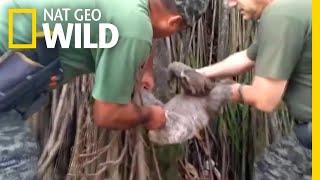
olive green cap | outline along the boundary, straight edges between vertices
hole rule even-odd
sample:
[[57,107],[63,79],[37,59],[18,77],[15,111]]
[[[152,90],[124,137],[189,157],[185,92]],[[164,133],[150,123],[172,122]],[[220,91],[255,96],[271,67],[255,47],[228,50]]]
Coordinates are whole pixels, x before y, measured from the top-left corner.
[[175,1],[178,12],[180,13],[187,24],[192,26],[194,24],[198,21],[202,14],[204,14],[206,11],[210,0],[173,0]]

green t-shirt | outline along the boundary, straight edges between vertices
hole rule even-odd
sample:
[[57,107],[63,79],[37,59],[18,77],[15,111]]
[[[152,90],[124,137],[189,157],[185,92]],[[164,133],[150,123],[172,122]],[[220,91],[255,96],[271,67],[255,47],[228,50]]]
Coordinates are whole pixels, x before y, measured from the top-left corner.
[[249,58],[256,61],[255,66],[255,72],[257,76],[283,80],[288,80],[288,84],[285,91],[284,98],[289,110],[290,114],[298,120],[310,120],[312,111],[311,101],[312,101],[311,93],[312,87],[312,53],[311,38],[312,34],[311,27],[311,0],[277,0],[266,7],[261,17],[259,24],[257,37],[255,41],[248,49],[247,54]]
[[[59,55],[64,71],[64,78],[69,79],[79,75],[90,73],[95,73],[95,82],[92,94],[94,98],[109,102],[125,104],[130,101],[136,78],[136,74],[140,67],[150,54],[152,42],[152,29],[151,22],[149,17],[148,0],[94,0],[53,0],[7,0],[4,2],[0,2],[0,51],[4,52],[8,50],[8,34],[7,30],[8,26],[7,8],[37,8],[37,32],[41,32],[44,21],[44,13],[43,9],[58,8],[70,8],[68,21],[61,21],[65,33],[67,28],[68,23],[79,23],[73,16],[74,11],[80,8],[95,9],[99,9],[102,15],[100,21],[82,22],[91,24],[91,29],[90,34],[82,34],[82,38],[90,35],[92,44],[99,42],[99,32],[98,23],[110,23],[116,26],[119,32],[119,39],[117,44],[113,47],[109,49],[105,49],[101,48],[95,49],[75,48],[74,41],[75,36],[71,39],[70,48],[64,49],[60,49]],[[25,14],[14,15],[14,43],[31,43],[31,15]],[[106,37],[108,43],[110,39],[110,31],[107,30]],[[49,25],[52,31],[54,23],[46,21]]]

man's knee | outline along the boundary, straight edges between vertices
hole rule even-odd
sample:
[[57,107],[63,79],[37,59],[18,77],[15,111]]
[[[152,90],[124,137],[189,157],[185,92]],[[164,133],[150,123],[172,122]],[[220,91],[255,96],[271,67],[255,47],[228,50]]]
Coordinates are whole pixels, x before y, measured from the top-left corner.
[[309,122],[309,123],[297,125],[295,126],[294,131],[297,137],[297,138],[301,144],[305,147],[309,149],[312,149],[312,122]]
[[287,136],[282,138],[277,142],[273,143],[270,147],[266,148],[265,152],[261,155],[255,163],[255,179],[281,179],[285,180],[298,179],[310,179],[311,175],[311,151],[301,145],[298,141],[294,133]]

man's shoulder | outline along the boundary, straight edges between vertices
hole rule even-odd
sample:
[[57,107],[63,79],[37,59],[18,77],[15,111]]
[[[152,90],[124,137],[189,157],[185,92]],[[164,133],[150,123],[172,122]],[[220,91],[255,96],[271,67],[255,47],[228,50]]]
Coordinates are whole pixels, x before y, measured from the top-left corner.
[[[146,41],[151,44],[152,42],[152,38],[153,34],[151,22],[149,9],[148,0],[107,0],[109,1],[103,0],[96,0],[94,6],[95,9],[99,9],[102,15],[99,23],[110,23],[116,26],[119,32],[120,39],[121,38],[134,39],[138,40],[142,40]],[[91,0],[81,0],[85,5],[87,2],[91,2]]]
[[149,15],[148,0],[121,0],[123,1],[115,0],[109,0],[106,6],[100,5],[105,2],[102,0],[97,0],[97,7],[100,7],[104,17],[103,21],[114,24],[118,29],[120,37],[125,38],[132,38],[140,40],[145,40],[151,43],[152,37],[153,36],[152,31],[151,21]]
[[271,4],[267,6],[262,15],[261,20],[263,20],[267,18],[274,18],[276,19],[282,17],[286,17],[292,19],[294,19],[298,21],[305,22],[309,21],[311,18],[311,0],[302,0],[304,1],[298,0],[278,0],[271,3]]

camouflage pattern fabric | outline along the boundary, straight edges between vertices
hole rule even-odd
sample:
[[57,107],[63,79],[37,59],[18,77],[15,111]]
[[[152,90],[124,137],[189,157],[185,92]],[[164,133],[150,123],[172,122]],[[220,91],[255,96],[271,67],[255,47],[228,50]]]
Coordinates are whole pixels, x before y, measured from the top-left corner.
[[290,135],[282,138],[277,142],[273,144],[265,150],[261,157],[257,159],[254,166],[255,170],[255,179],[258,180],[311,180],[311,169],[312,171],[311,162],[311,151],[300,144],[294,133],[291,133]]
[[196,22],[201,16],[203,14],[206,12],[210,0],[175,0],[176,6],[179,12],[182,16],[186,23],[191,26],[196,23]]
[[26,122],[22,120],[20,115],[14,111],[4,113],[0,113],[0,180],[31,180],[36,179],[36,174],[37,164],[39,152],[39,147],[30,130],[26,124]]

